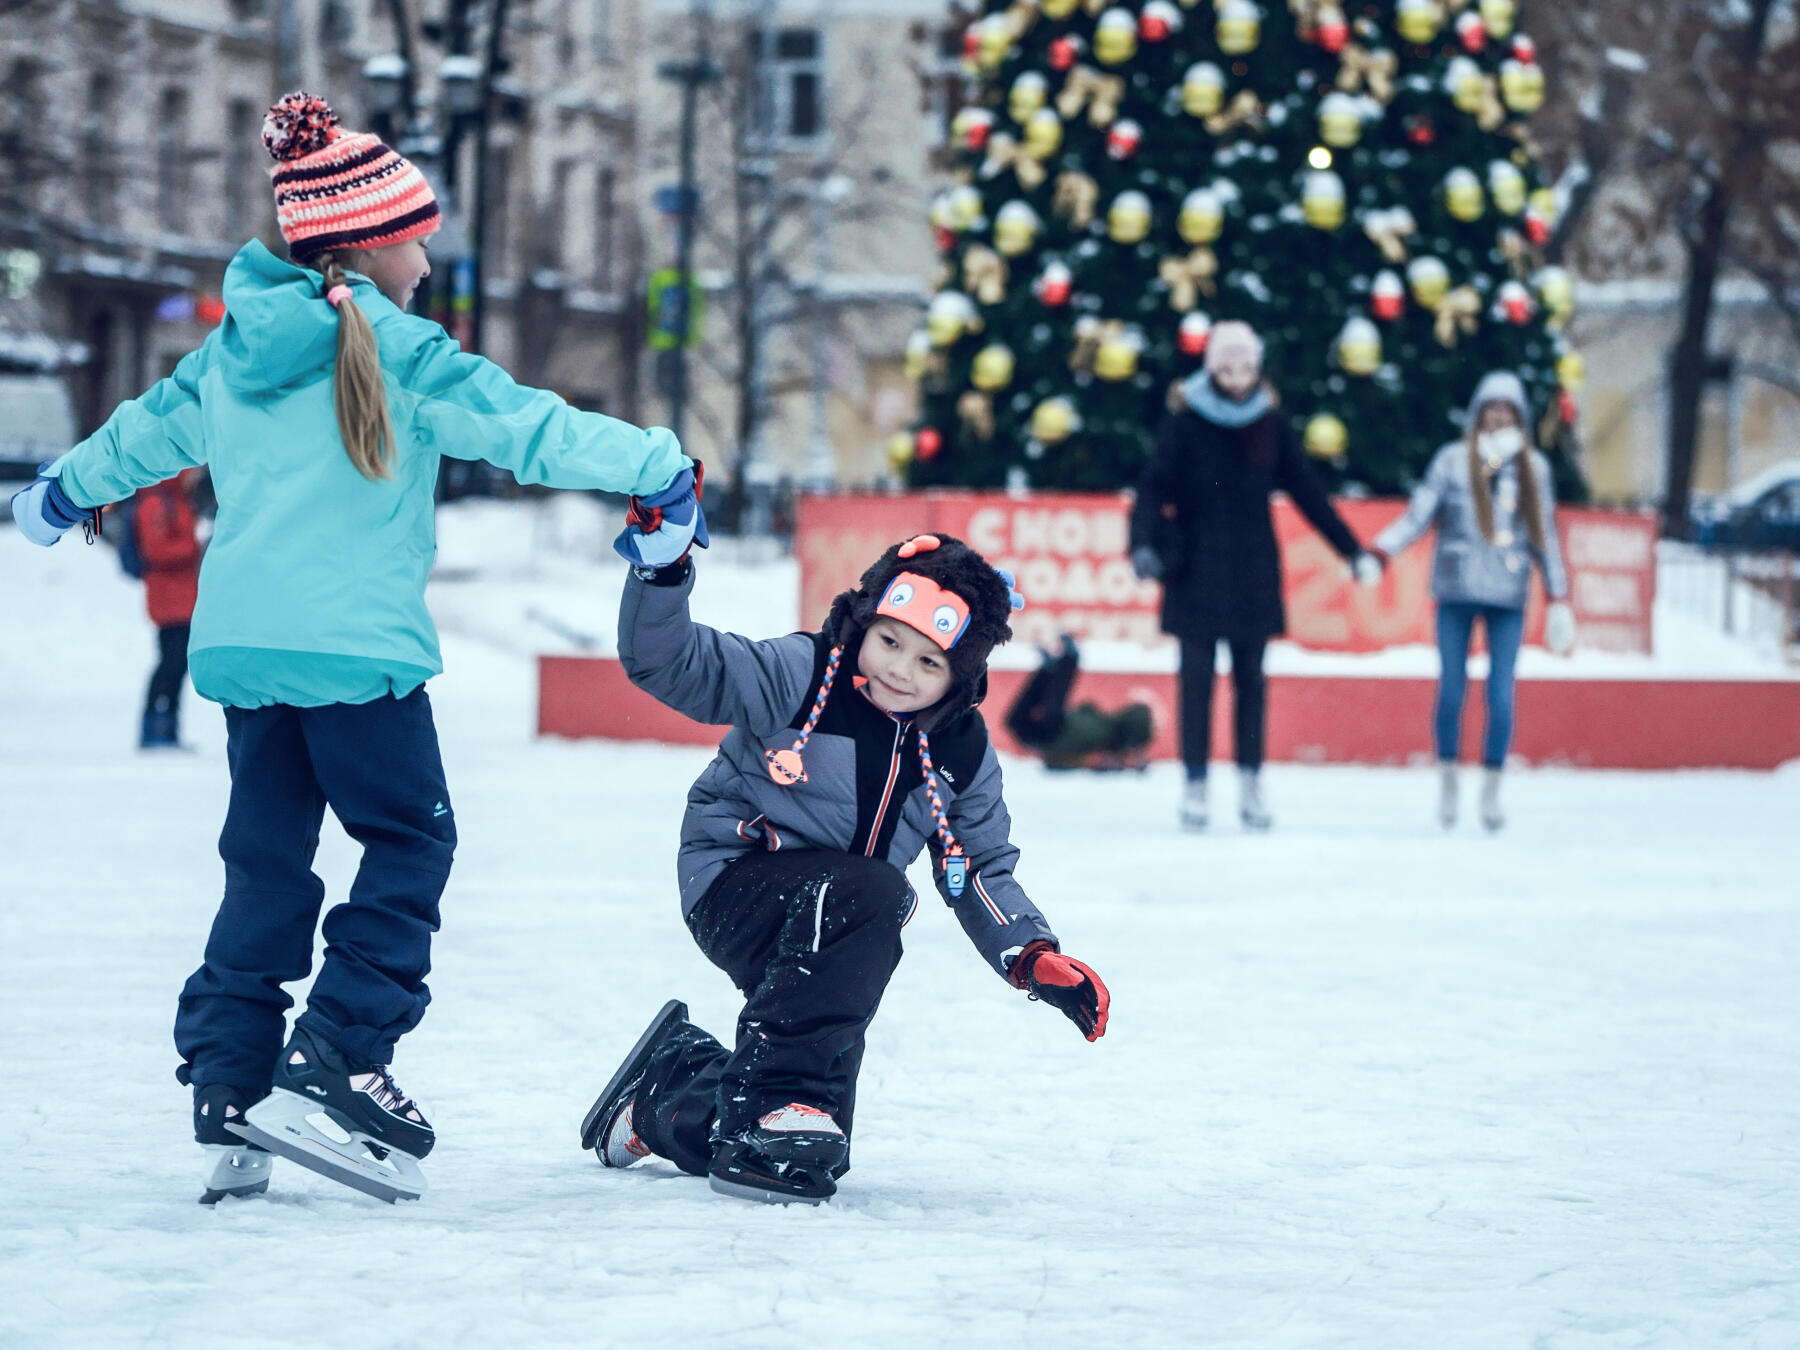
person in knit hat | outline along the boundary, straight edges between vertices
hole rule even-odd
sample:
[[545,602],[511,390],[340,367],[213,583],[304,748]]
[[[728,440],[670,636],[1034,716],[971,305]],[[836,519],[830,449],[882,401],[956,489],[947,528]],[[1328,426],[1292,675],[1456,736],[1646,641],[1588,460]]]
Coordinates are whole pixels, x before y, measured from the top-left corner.
[[[703,535],[695,470],[672,434],[573,409],[556,394],[526,387],[405,308],[428,264],[438,205],[417,169],[375,137],[344,130],[323,98],[296,92],[273,105],[263,126],[287,260],[252,239],[227,267],[224,321],[175,371],[52,464],[11,502],[24,535],[46,547],[105,505],[190,467],[209,465],[218,501],[215,529],[201,566],[188,650],[195,691],[225,707],[232,792],[219,845],[227,881],[201,964],[181,991],[175,1029],[179,1080],[193,1088],[195,1136],[214,1156],[205,1199],[266,1189],[270,1160],[251,1141],[383,1199],[419,1196],[433,1130],[388,1072],[398,1039],[424,1016],[431,940],[458,836],[425,683],[443,668],[424,592],[434,552],[434,489],[441,456],[494,462],[527,483],[638,494],[649,513],[621,542],[642,563],[670,562]],[[285,986],[309,975],[325,888],[311,866],[327,806],[364,851],[348,898],[324,916],[325,959],[289,1035]],[[335,1136],[311,1123],[322,1110],[339,1128]]]
[[1060,1009],[1091,1042],[1106,1031],[1110,994],[1091,967],[1062,955],[1057,938],[1018,882],[1000,769],[980,712],[990,652],[1010,637],[1012,582],[965,543],[947,535],[920,535],[892,546],[832,606],[822,630],[758,642],[695,624],[688,613],[692,563],[633,568],[621,603],[619,653],[630,680],[666,704],[702,723],[731,725],[716,756],[690,790],[677,862],[683,917],[705,956],[728,974],[747,1000],[730,1048],[688,1020],[684,1004],[666,1003],[606,1085],[583,1123],[582,1140],[608,1167],[626,1167],[654,1153],[726,1193],[781,1202],[825,1200],[848,1167],[856,1087],[867,1031],[901,955],[901,929],[918,904],[904,871],[923,850],[930,851],[937,888],[988,965],[1013,986]]

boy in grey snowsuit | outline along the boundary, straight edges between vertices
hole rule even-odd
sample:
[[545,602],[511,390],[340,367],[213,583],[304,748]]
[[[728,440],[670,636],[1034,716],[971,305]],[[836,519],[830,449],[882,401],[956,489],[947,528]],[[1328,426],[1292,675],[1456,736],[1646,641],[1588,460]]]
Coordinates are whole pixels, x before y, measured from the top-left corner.
[[999,766],[979,711],[989,652],[1010,636],[1011,583],[958,539],[926,534],[892,547],[833,606],[824,630],[759,642],[695,624],[687,613],[693,565],[633,569],[620,606],[620,658],[632,682],[696,721],[733,727],[689,794],[677,862],[684,917],[701,950],[730,976],[747,999],[732,1049],[685,1020],[685,1006],[671,1002],[648,1028],[584,1122],[583,1143],[617,1168],[655,1152],[726,1192],[779,1201],[826,1199],[845,1170],[864,1036],[901,954],[900,931],[918,902],[903,872],[924,848],[931,853],[938,888],[982,956],[1002,978],[1063,1010],[1092,1041],[1105,1032],[1109,994],[1093,970],[1061,955],[1056,937],[1018,883]]

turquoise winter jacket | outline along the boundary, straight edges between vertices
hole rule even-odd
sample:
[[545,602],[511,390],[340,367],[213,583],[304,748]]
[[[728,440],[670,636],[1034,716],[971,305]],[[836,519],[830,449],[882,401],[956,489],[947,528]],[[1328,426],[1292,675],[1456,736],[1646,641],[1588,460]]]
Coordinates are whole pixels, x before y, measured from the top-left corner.
[[190,642],[192,680],[203,697],[234,707],[365,702],[391,693],[402,698],[442,669],[438,638],[423,597],[435,550],[434,493],[440,455],[492,462],[526,483],[646,495],[664,488],[688,462],[672,433],[573,409],[555,394],[518,385],[500,367],[459,347],[438,324],[400,311],[366,278],[352,273],[355,300],[374,326],[396,441],[390,481],[369,482],[349,462],[337,428],[333,394],[338,315],[324,299],[320,275],[279,259],[254,240],[233,258],[225,277],[226,318],[203,345],[143,396],[120,406],[102,428],[47,469],[79,507],[112,504],[189,466],[209,466],[218,502],[215,530],[203,562]]

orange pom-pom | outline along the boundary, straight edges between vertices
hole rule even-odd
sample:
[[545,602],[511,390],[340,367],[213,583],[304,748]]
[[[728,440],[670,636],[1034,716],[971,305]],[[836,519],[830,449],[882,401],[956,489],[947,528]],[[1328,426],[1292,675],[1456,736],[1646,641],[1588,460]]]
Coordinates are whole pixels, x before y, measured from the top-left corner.
[[263,143],[271,156],[278,161],[292,161],[323,148],[338,137],[339,119],[324,98],[299,91],[284,96],[268,110],[261,133]]

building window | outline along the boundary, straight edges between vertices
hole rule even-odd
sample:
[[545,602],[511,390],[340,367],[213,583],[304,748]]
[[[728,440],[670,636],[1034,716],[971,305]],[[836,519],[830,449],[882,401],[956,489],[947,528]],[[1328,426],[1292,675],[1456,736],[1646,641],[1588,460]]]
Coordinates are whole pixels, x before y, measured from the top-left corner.
[[185,90],[169,89],[162,94],[159,105],[159,129],[157,139],[157,216],[162,229],[177,233],[184,232],[189,216],[188,210],[189,188],[188,113],[189,101]]
[[617,245],[616,216],[616,171],[614,166],[603,164],[598,167],[596,189],[596,223],[597,235],[595,257],[594,282],[597,289],[608,294],[613,288],[615,272],[614,252]]
[[117,193],[117,166],[113,157],[112,132],[117,86],[111,75],[97,72],[89,81],[83,140],[82,188],[87,215],[93,222],[110,224],[115,210]]
[[40,140],[44,118],[41,84],[42,66],[26,57],[12,62],[0,104],[0,181],[16,185],[20,201],[28,208],[33,203],[36,187],[43,175],[43,148]]
[[966,76],[962,66],[962,29],[944,28],[936,31],[934,55],[928,70],[930,112],[925,131],[927,148],[934,153],[934,161],[942,160],[937,167],[948,167],[950,151],[950,125],[966,98]]
[[749,36],[754,79],[752,129],[757,139],[774,145],[800,147],[815,141],[825,130],[822,41],[819,29],[811,28],[754,29]]

